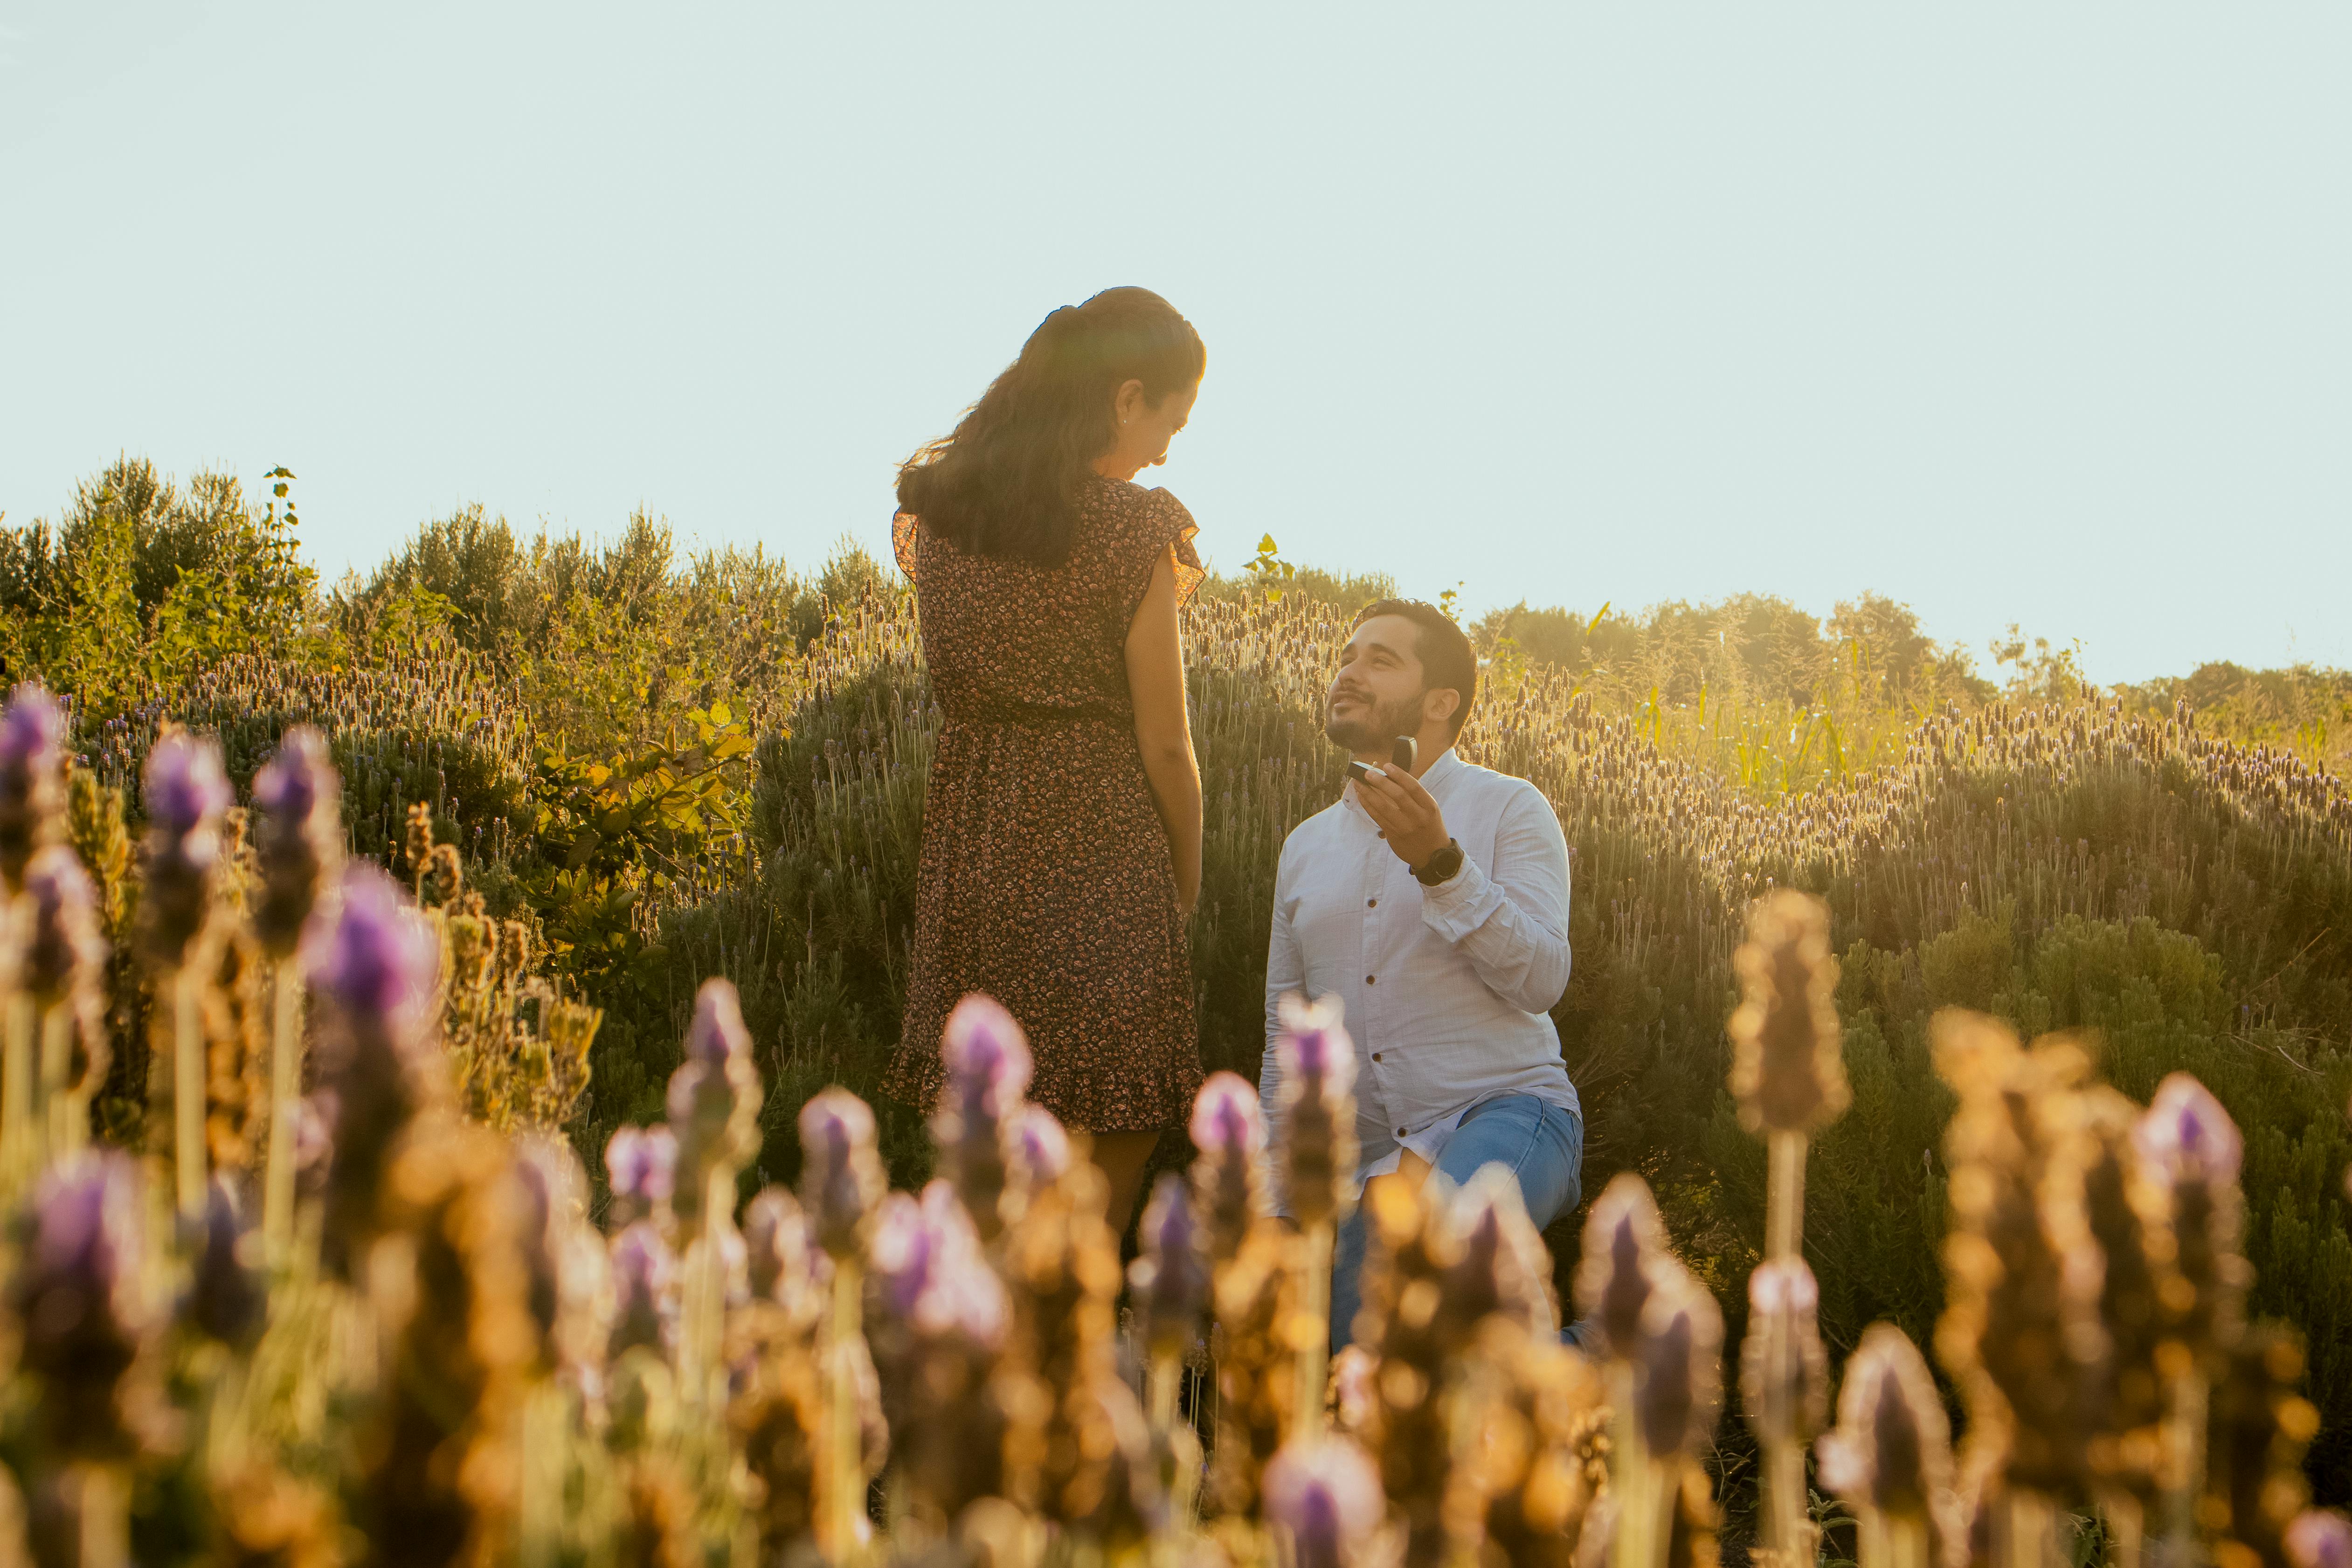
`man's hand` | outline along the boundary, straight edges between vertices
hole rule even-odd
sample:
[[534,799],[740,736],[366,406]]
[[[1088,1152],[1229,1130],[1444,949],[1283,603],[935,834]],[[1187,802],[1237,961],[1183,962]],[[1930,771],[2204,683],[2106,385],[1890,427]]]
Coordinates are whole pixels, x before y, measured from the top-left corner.
[[1384,832],[1388,845],[1410,869],[1422,866],[1450,840],[1439,806],[1416,778],[1400,768],[1389,768],[1356,780],[1360,801]]

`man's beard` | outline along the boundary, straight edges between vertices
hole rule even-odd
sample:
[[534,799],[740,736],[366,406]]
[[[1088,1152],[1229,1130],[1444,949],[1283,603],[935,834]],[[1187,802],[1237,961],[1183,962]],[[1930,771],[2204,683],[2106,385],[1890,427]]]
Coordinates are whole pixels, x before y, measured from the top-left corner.
[[1395,736],[1416,735],[1421,727],[1418,710],[1422,696],[1390,703],[1366,702],[1359,696],[1356,712],[1345,720],[1334,716],[1328,698],[1326,734],[1333,742],[1351,753],[1378,753],[1385,757]]

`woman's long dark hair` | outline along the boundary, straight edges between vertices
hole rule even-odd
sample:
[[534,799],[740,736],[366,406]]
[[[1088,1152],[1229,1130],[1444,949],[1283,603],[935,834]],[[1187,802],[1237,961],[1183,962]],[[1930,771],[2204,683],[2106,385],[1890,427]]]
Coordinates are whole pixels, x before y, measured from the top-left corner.
[[1150,404],[1200,380],[1205,365],[1205,348],[1192,326],[1160,296],[1140,287],[1117,287],[1097,294],[1079,307],[1056,308],[1030,336],[1016,361],[1001,373],[949,436],[919,450],[901,467],[898,486],[898,509],[969,551],[1059,566],[1068,559],[1079,488],[1094,460],[1111,450],[1117,439],[1111,396],[1125,381],[1139,380]]

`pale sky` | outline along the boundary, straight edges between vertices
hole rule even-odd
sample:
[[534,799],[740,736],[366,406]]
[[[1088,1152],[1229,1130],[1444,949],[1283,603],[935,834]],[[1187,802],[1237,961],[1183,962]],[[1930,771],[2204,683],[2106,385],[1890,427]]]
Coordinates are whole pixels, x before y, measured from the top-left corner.
[[1768,591],[1819,612],[1867,589],[1912,603],[1931,633],[1978,651],[2009,622],[2083,648],[2097,679],[2185,673],[2203,659],[2352,664],[2352,6],[2340,4],[1580,5],[343,5],[0,0],[0,510],[13,525],[60,510],[74,484],[127,449],[168,471],[296,469],[310,557],[329,576],[375,561],[420,522],[476,500],[519,524],[610,534],[642,503],[693,540],[755,542],[813,567],[843,532],[881,545],[897,462],[952,423],[1047,310],[1117,283],[1160,290],[1203,332],[1209,377],[1160,481],[1192,507],[1212,559],[1236,568],[1268,530],[1296,561],[1392,573],[1409,591],[1596,608]]

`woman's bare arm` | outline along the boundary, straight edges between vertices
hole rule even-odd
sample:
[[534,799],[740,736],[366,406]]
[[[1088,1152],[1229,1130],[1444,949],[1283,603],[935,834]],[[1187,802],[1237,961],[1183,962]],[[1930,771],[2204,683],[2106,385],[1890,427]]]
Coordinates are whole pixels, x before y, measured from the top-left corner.
[[1142,762],[1170,846],[1180,913],[1189,915],[1199,895],[1202,872],[1202,792],[1190,731],[1175,591],[1173,547],[1162,552],[1127,635],[1125,657]]

